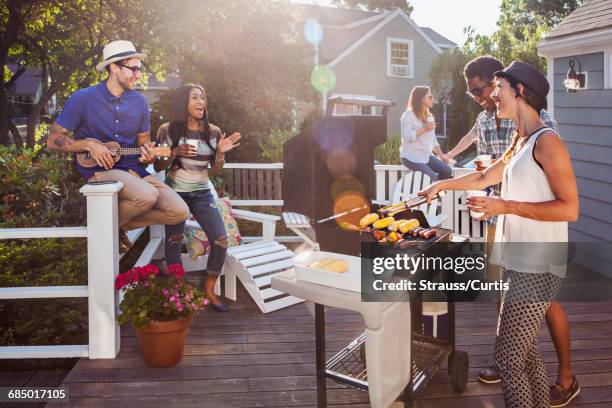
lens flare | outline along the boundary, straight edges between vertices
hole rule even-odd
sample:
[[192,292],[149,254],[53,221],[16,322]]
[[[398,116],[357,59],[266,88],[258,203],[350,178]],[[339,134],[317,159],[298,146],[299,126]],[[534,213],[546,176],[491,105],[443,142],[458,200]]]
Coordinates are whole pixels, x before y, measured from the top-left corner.
[[337,150],[332,153],[327,155],[325,162],[329,172],[333,177],[338,179],[351,176],[355,173],[357,166],[357,162],[353,153],[348,150]]
[[352,149],[354,136],[353,123],[349,120],[342,120],[338,117],[336,120],[319,122],[315,126],[315,139],[321,150],[328,154]]
[[327,92],[331,90],[335,87],[336,82],[336,78],[335,74],[332,69],[327,66],[320,66],[312,71],[310,79],[311,84],[316,91],[321,92]]
[[305,22],[304,29],[304,35],[307,42],[312,45],[315,45],[320,43],[323,37],[323,29],[320,23],[314,19],[310,19]]
[[335,201],[341,196],[348,192],[358,194],[365,197],[365,188],[362,182],[354,177],[343,177],[345,178],[338,179],[333,182],[331,186],[331,195],[332,201]]
[[354,225],[359,225],[359,220],[371,211],[370,210],[368,203],[363,194],[357,191],[346,191],[334,200],[333,210],[334,214],[339,214],[343,212],[366,206],[357,211],[338,218],[334,221],[343,228],[343,223],[348,223]]

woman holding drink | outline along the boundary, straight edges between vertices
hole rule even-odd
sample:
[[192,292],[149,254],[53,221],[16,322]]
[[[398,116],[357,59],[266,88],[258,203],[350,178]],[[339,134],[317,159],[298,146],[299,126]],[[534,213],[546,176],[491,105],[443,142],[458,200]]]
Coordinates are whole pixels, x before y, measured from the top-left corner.
[[[539,111],[546,107],[546,96],[550,88],[546,77],[530,65],[515,61],[510,66],[495,74],[495,90],[491,96],[497,106],[497,117],[510,119],[518,126],[512,142],[502,159],[485,170],[454,179],[437,182],[419,193],[430,200],[441,190],[479,190],[502,182],[501,197],[468,196],[468,209],[483,214],[482,218],[499,215],[496,242],[501,242],[503,247],[501,262],[503,277],[509,284],[509,289],[503,296],[495,348],[495,361],[500,371],[506,407],[513,408],[550,407],[548,380],[537,346],[540,326],[551,301],[558,295],[561,279],[565,273],[565,256],[555,243],[568,243],[568,223],[577,219],[579,211],[578,193],[568,151],[560,137],[540,119]],[[539,251],[529,250],[536,245]]]
[[[410,93],[410,97],[406,110],[402,116],[401,125],[402,146],[400,148],[400,156],[403,164],[411,170],[426,173],[433,181],[451,178],[452,169],[447,165],[448,159],[441,149],[436,138],[436,122],[430,110],[434,102],[433,96],[428,86],[415,86]],[[432,156],[433,151],[439,158]]]
[[[436,122],[430,110],[434,102],[430,88],[425,86],[417,86],[412,89],[406,110],[401,118],[401,138],[400,157],[403,164],[409,169],[422,172],[428,175],[432,181],[447,179],[452,176],[451,168],[447,165],[448,159],[441,150],[435,135]],[[433,151],[439,158],[432,156]]]
[[[158,159],[155,163],[155,171],[169,169],[166,174],[166,183],[179,194],[187,204],[191,212],[207,236],[212,247],[208,258],[204,289],[214,309],[223,312],[229,311],[229,307],[214,294],[214,287],[222,268],[227,253],[227,237],[224,223],[215,203],[214,197],[210,189],[207,167],[211,166],[214,174],[218,173],[223,167],[226,153],[239,145],[240,133],[235,133],[228,137],[216,126],[209,123],[208,119],[206,94],[200,85],[188,84],[177,89],[169,122],[160,126],[157,138],[158,144],[168,143],[172,148],[172,156],[167,160]],[[181,250],[185,221],[178,224],[166,226],[166,236],[165,249],[167,265],[181,264]]]

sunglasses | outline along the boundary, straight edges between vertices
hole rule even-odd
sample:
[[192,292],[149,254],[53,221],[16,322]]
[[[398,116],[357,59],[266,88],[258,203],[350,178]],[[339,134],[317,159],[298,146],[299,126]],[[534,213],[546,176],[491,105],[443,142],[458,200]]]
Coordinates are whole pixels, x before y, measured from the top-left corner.
[[482,97],[484,93],[485,88],[486,88],[493,84],[493,81],[491,80],[484,85],[480,87],[476,87],[470,90],[466,91],[467,95],[473,98],[478,97]]
[[119,63],[116,64],[124,68],[131,70],[133,74],[135,74],[139,72],[142,73],[144,72],[144,68],[142,66],[138,67],[136,66],[134,67],[126,65]]

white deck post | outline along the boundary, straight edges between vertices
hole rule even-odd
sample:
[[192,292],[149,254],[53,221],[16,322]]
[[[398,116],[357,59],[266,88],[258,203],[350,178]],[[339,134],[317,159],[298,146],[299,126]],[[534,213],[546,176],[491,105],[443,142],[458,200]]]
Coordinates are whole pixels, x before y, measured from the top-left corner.
[[85,185],[79,191],[87,197],[88,261],[88,285],[89,297],[88,301],[89,319],[89,359],[116,358],[120,349],[120,328],[116,319],[116,307],[118,303],[118,293],[114,287],[114,280],[119,271],[118,240],[118,193],[123,187],[121,182],[106,185]]

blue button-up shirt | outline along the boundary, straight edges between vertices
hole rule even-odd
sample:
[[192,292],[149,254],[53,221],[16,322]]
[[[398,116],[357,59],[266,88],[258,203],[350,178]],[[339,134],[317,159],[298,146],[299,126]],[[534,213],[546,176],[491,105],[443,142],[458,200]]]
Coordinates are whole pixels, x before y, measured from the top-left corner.
[[[139,92],[130,90],[126,91],[119,97],[112,95],[104,82],[98,84],[75,92],[69,97],[56,121],[61,126],[73,132],[75,139],[93,138],[105,142],[113,141],[117,142],[123,147],[137,147],[137,133],[149,132],[149,123],[150,115],[148,103],[145,97]],[[142,177],[150,175],[138,161],[139,155],[122,156],[113,168],[127,171],[132,170]],[[83,178],[88,179],[97,172],[106,170],[101,167],[84,168],[77,163],[77,169]]]

